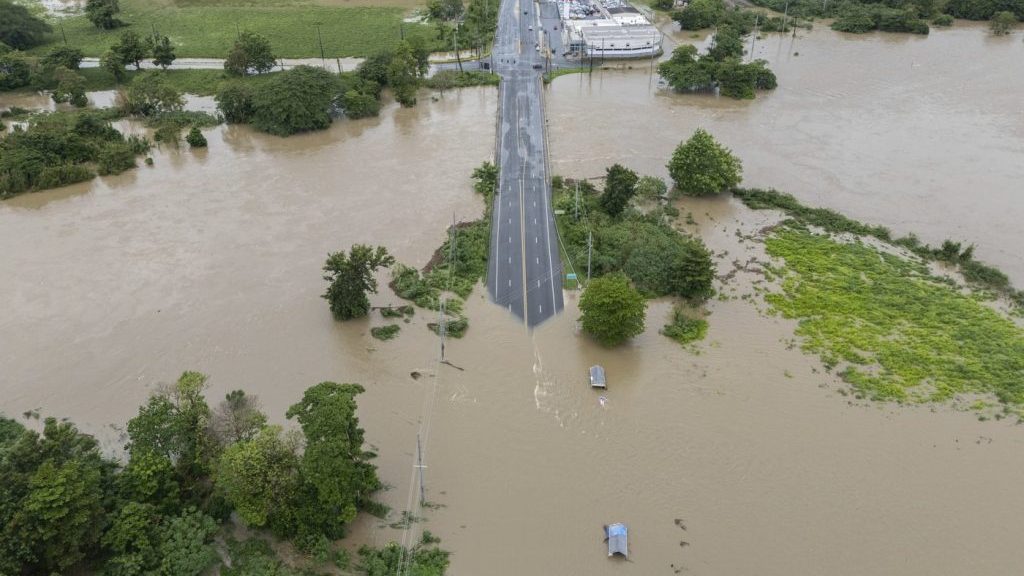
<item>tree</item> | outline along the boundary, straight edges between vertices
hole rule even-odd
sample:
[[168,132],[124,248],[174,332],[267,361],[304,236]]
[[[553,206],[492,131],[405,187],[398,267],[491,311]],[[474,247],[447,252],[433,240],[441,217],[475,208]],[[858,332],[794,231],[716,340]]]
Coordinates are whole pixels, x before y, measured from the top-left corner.
[[300,465],[305,491],[312,497],[301,501],[297,508],[301,524],[298,528],[299,533],[318,533],[329,538],[337,538],[342,532],[344,525],[355,518],[358,507],[366,502],[370,494],[380,489],[381,485],[376,473],[376,467],[369,462],[376,455],[363,449],[364,431],[358,425],[355,396],[363,392],[364,388],[357,384],[340,384],[332,382],[322,382],[305,390],[301,401],[291,406],[286,414],[287,418],[297,420],[305,439],[305,448]]
[[224,64],[225,70],[232,74],[243,76],[248,75],[251,70],[259,74],[270,71],[275,64],[276,59],[273,53],[270,42],[264,37],[253,32],[245,31],[238,36]]
[[395,259],[389,255],[384,247],[373,248],[366,245],[357,244],[351,247],[349,255],[343,251],[330,254],[323,268],[325,274],[323,279],[331,283],[323,297],[328,300],[334,318],[338,320],[346,320],[367,315],[370,307],[367,292],[376,293],[377,282],[373,275],[379,267],[388,267],[394,264]]
[[694,45],[685,44],[676,48],[668,61],[659,64],[658,71],[660,76],[666,79],[670,86],[678,92],[705,90],[712,86],[714,81],[714,65],[699,58],[697,49]]
[[331,106],[337,96],[338,86],[338,77],[322,69],[308,66],[299,66],[284,72],[276,74],[266,82],[253,89],[252,103],[253,114],[251,120],[255,128],[279,136],[286,136],[300,132],[323,129],[331,124],[330,111]]
[[636,185],[639,179],[636,173],[618,164],[615,164],[607,169],[604,191],[599,200],[602,209],[611,216],[615,217],[621,214],[636,192]]
[[17,50],[25,50],[41,44],[45,41],[45,36],[53,30],[47,23],[31,14],[24,6],[12,3],[8,0],[0,0],[0,43]]
[[119,42],[111,47],[111,51],[118,56],[123,65],[134,64],[138,71],[141,67],[141,62],[146,56],[148,52],[147,44],[142,39],[139,34],[131,30],[127,30],[121,34]]
[[290,496],[297,489],[298,477],[298,438],[291,435],[283,435],[280,426],[268,426],[261,429],[256,437],[233,444],[226,448],[220,458],[216,475],[218,487],[223,490],[227,499],[234,507],[240,516],[249,526],[264,527],[276,509],[287,504]]
[[118,83],[122,82],[127,76],[124,64],[121,62],[120,55],[111,50],[107,50],[101,57],[100,62],[100,66],[113,76]]
[[992,33],[996,35],[1008,35],[1017,22],[1017,18],[1012,12],[1006,11],[1002,11],[995,14],[992,18],[990,25]]
[[462,0],[430,0],[427,5],[427,11],[430,18],[434,20],[447,21],[457,20],[463,13],[465,9]]
[[63,66],[59,66],[54,72],[54,79],[58,82],[57,86],[51,95],[52,99],[57,103],[69,102],[73,105],[80,108],[86,106],[88,102],[85,90],[85,78],[79,74]]
[[246,441],[255,437],[266,424],[267,418],[260,409],[259,399],[253,395],[248,395],[242,390],[233,390],[227,394],[214,413],[211,424],[213,432],[220,444],[225,446],[238,442]]
[[235,82],[224,84],[218,91],[215,97],[218,108],[227,123],[245,123],[250,121],[253,114],[252,91],[248,85]]
[[45,67],[52,68],[56,68],[62,66],[70,70],[77,70],[84,57],[83,52],[76,48],[72,48],[65,46],[61,46],[53,49],[42,59],[42,63]]
[[213,537],[217,531],[217,524],[213,519],[192,507],[180,515],[171,519],[160,527],[158,556],[160,560],[158,574],[167,575],[197,576],[216,561],[218,557],[212,545]]
[[30,83],[31,77],[31,68],[25,59],[15,54],[5,54],[0,56],[0,90],[10,90],[26,86]]
[[105,519],[104,498],[105,487],[109,485],[113,466],[102,458],[95,439],[78,431],[72,424],[46,418],[42,434],[8,425],[0,456],[0,574],[39,574],[62,573],[94,551]]
[[391,62],[394,57],[393,53],[389,51],[383,51],[372,55],[364,60],[356,69],[356,73],[365,80],[371,81],[380,86],[388,85],[389,69]]
[[89,21],[93,23],[95,27],[106,30],[112,29],[125,25],[115,16],[120,12],[118,0],[87,0],[85,11]]
[[708,49],[708,56],[714,60],[720,62],[729,58],[739,59],[743,56],[744,48],[742,37],[738,30],[731,26],[721,26],[713,37],[713,45]]
[[112,554],[107,564],[105,573],[110,573],[114,576],[143,574],[146,569],[154,567],[158,560],[158,548],[159,544],[157,530],[161,518],[155,507],[150,504],[128,501],[113,516],[111,524],[102,537],[102,546]]
[[150,39],[150,50],[154,59],[153,64],[165,69],[173,63],[176,58],[174,48],[167,36],[156,35]]
[[379,100],[371,94],[367,94],[353,90],[348,90],[341,96],[341,106],[346,116],[353,119],[375,116],[379,115],[380,105]]
[[128,452],[134,458],[136,454],[151,453],[173,462],[183,496],[195,498],[201,495],[200,480],[208,475],[214,444],[208,433],[210,411],[201,392],[206,387],[206,376],[197,372],[184,372],[174,385],[151,396],[147,403],[141,407],[137,416],[128,421],[127,428],[129,439]]
[[651,176],[645,176],[640,178],[636,185],[636,192],[638,196],[650,201],[655,201],[667,198],[667,185],[663,179]]
[[741,182],[742,162],[733,155],[729,149],[722,146],[707,132],[698,128],[689,140],[677,147],[667,167],[677,189],[685,194],[697,196],[712,195],[737,186]]
[[582,313],[582,328],[605,346],[617,345],[643,332],[644,326],[646,303],[642,295],[630,285],[628,278],[624,274],[616,273],[594,279],[588,284],[581,297],[579,306]]
[[193,148],[203,148],[207,146],[207,141],[197,126],[193,126],[186,136],[186,142]]
[[388,67],[387,82],[394,92],[396,100],[404,107],[413,107],[416,103],[416,91],[418,87],[418,63],[410,42],[403,41],[399,45]]
[[152,116],[168,112],[181,110],[184,105],[184,100],[182,94],[166,80],[165,73],[161,71],[148,71],[135,78],[124,92],[120,104],[123,111],[127,114],[134,114],[144,116]]
[[693,0],[684,8],[672,14],[673,19],[679,23],[682,30],[698,30],[711,27],[715,25],[726,11],[726,7],[723,0]]

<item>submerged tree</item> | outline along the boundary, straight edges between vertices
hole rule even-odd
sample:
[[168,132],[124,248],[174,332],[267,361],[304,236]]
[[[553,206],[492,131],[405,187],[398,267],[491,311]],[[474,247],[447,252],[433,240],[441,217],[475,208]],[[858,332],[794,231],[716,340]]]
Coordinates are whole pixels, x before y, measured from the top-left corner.
[[737,186],[741,182],[742,162],[727,148],[722,146],[707,132],[699,128],[689,140],[677,147],[667,167],[676,187],[684,194],[696,196],[713,195]]
[[639,178],[635,172],[618,164],[614,164],[606,170],[605,189],[599,200],[601,208],[608,214],[614,217],[620,215],[636,193],[636,188]]
[[646,307],[646,303],[642,295],[630,285],[629,279],[622,273],[614,273],[594,279],[588,284],[581,297],[579,306],[582,313],[582,328],[605,346],[617,345],[643,332]]
[[343,251],[330,254],[323,269],[325,273],[324,278],[330,285],[323,297],[328,300],[335,319],[346,320],[367,315],[370,308],[367,292],[376,293],[377,282],[373,275],[378,268],[391,266],[395,260],[384,247],[374,247],[358,244],[353,246],[348,254]]

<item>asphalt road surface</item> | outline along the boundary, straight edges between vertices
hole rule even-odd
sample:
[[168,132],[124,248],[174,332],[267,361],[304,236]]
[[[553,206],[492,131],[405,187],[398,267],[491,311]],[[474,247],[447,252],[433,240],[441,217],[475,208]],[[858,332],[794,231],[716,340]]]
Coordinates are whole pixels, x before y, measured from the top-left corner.
[[499,189],[493,208],[488,283],[489,292],[493,301],[524,321],[528,327],[536,326],[563,310],[562,270],[551,202],[550,177],[548,173],[541,74],[545,61],[537,47],[538,20],[533,0],[502,0],[493,57],[494,69],[501,77],[499,123],[498,129]]

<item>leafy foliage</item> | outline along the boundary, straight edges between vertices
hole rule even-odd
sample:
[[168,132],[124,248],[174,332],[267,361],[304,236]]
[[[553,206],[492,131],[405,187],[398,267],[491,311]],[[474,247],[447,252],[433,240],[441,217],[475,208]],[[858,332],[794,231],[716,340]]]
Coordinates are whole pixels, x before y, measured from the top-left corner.
[[26,59],[16,54],[4,54],[0,56],[0,90],[10,90],[23,87],[29,85],[31,78],[31,67]]
[[991,20],[990,28],[994,35],[1008,35],[1018,21],[1018,19],[1013,12],[1007,11],[1003,11],[995,13]]
[[0,43],[18,50],[28,49],[43,43],[47,34],[53,29],[44,21],[34,16],[22,5],[13,3],[9,0],[0,0]]
[[262,131],[279,136],[286,136],[301,132],[324,129],[331,125],[330,110],[337,95],[338,85],[337,77],[322,69],[305,66],[300,66],[274,75],[266,82],[254,88],[251,101],[252,111],[251,121],[254,127]]
[[844,8],[832,25],[832,29],[844,32],[863,33],[875,30],[894,32],[905,32],[928,35],[929,31],[928,24],[920,18],[918,10],[912,6],[900,9],[888,7],[882,4],[863,4],[849,3]]
[[216,476],[218,485],[239,515],[248,525],[259,527],[267,525],[269,518],[282,506],[286,506],[292,493],[298,487],[298,439],[288,435],[283,435],[280,426],[266,426],[261,429],[254,438],[234,443],[226,448],[220,458]]
[[84,56],[83,52],[79,49],[66,46],[61,46],[51,49],[41,61],[44,67],[53,68],[63,67],[72,70],[77,70]]
[[392,542],[382,548],[361,547],[359,551],[359,559],[356,568],[358,572],[367,576],[386,576],[403,571],[418,576],[443,576],[450,562],[448,552],[435,547],[427,543],[421,543],[408,550],[404,550],[399,544]]
[[718,87],[722,95],[740,99],[751,99],[755,97],[755,90],[769,90],[777,87],[777,80],[774,74],[767,66],[767,62],[759,59],[746,64],[741,61],[743,51],[742,42],[735,30],[729,27],[722,27],[715,37],[716,41],[707,54],[698,56],[697,48],[691,45],[681,45],[674,50],[671,59],[658,65],[659,74],[677,92],[705,91]]
[[329,301],[332,313],[337,320],[346,320],[367,315],[370,308],[367,292],[376,293],[377,282],[373,275],[378,268],[391,266],[396,261],[389,255],[384,247],[373,248],[366,245],[357,244],[352,247],[347,255],[344,251],[330,254],[324,267],[324,279],[330,283],[327,292],[322,296]]
[[635,172],[615,163],[606,170],[605,188],[603,193],[600,197],[600,205],[603,211],[613,217],[619,216],[636,193],[636,188],[639,178]]
[[254,113],[252,98],[253,92],[251,86],[237,82],[231,82],[223,85],[217,92],[215,98],[218,109],[228,123],[246,123],[250,121]]
[[121,94],[119,101],[120,107],[125,114],[132,114],[144,116],[155,116],[169,112],[180,111],[184,105],[184,99],[180,91],[166,81],[165,73],[160,71],[149,71],[134,78],[127,88]]
[[673,308],[671,322],[663,327],[661,333],[683,345],[686,345],[696,341],[702,340],[705,336],[708,328],[708,322],[702,318],[691,318],[678,306]]
[[141,61],[146,58],[149,51],[149,47],[139,34],[130,30],[122,32],[118,42],[111,47],[111,51],[120,61],[122,65],[134,64],[138,71],[141,67]]
[[226,59],[224,67],[227,72],[240,76],[244,76],[252,72],[259,74],[269,72],[275,64],[276,60],[269,40],[258,34],[248,31],[240,33]]
[[149,50],[153,57],[153,64],[159,66],[164,69],[171,65],[176,58],[174,46],[171,43],[169,37],[162,35],[155,35],[149,39]]
[[193,148],[205,148],[207,145],[207,141],[205,137],[199,129],[200,128],[194,126],[190,130],[186,137],[186,142]]
[[628,278],[623,274],[616,273],[596,278],[589,283],[580,299],[579,307],[582,314],[582,328],[605,346],[617,345],[643,332],[646,306],[643,296],[629,284]]
[[667,167],[676,187],[685,194],[697,196],[713,195],[732,188],[740,183],[742,171],[741,161],[726,148],[719,144],[709,133],[702,129],[697,129],[689,140],[677,147]]
[[133,166],[135,155],[145,152],[149,145],[143,140],[123,137],[100,112],[59,112],[32,117],[27,129],[16,128],[0,141],[0,198],[8,197],[22,192],[55,187],[90,179],[96,174],[90,166],[93,162],[101,173],[114,173]]
[[113,29],[124,25],[125,24],[116,17],[120,10],[118,0],[87,0],[85,11],[87,19],[97,28],[105,30]]
[[388,324],[388,325],[371,328],[371,336],[377,339],[384,341],[393,339],[397,336],[401,329],[400,325],[394,324]]

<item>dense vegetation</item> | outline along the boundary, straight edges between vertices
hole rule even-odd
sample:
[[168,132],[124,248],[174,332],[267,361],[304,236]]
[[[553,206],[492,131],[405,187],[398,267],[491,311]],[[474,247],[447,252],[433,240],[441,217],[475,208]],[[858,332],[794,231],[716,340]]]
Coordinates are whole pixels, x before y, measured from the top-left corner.
[[[356,416],[356,396],[364,390],[360,385],[323,382],[309,388],[285,415],[300,427],[288,433],[268,423],[255,398],[237,389],[215,407],[209,406],[203,393],[207,378],[197,372],[185,372],[176,383],[154,394],[127,424],[126,460],[122,463],[103,456],[95,439],[78,431],[73,424],[48,417],[40,434],[12,420],[0,417],[0,574],[68,573],[86,565],[104,574],[196,576],[219,562],[213,538],[233,511],[251,528],[267,528],[276,536],[293,541],[300,550],[328,557],[330,541],[341,537],[358,510],[371,506],[370,496],[381,487]],[[309,574],[284,567],[265,546],[256,541],[230,543],[227,552],[234,566],[223,574]],[[439,575],[447,565],[447,554],[429,552],[432,541],[418,547],[423,555],[442,555],[424,566],[435,566]],[[360,572],[372,573],[375,555],[385,553],[367,549]]]
[[691,318],[680,306],[674,306],[669,324],[662,328],[661,333],[683,345],[686,345],[701,340],[705,337],[708,327],[708,322],[702,318]]
[[827,367],[840,367],[842,378],[861,394],[879,400],[918,401],[946,400],[962,394],[992,394],[1006,406],[1006,412],[1024,413],[1024,332],[1010,320],[983,303],[931,275],[922,263],[868,246],[860,241],[838,241],[795,224],[781,228],[767,238],[767,253],[786,262],[779,272],[782,291],[766,295],[766,300],[786,317],[798,319],[797,334],[803,337],[803,349],[819,354]]
[[0,53],[5,51],[1,48],[5,46],[9,49],[24,50],[42,44],[52,29],[47,23],[31,14],[25,7],[7,0],[0,0]]
[[16,125],[6,137],[0,140],[0,199],[24,192],[56,187],[91,179],[96,175],[117,174],[135,166],[135,157],[146,152],[150,146],[146,140],[134,136],[126,138],[110,125],[108,112],[58,112],[32,116],[26,129]]
[[705,54],[699,55],[696,47],[688,44],[677,46],[670,59],[659,64],[658,73],[676,92],[692,92],[718,89],[722,95],[740,99],[753,99],[757,90],[771,90],[777,86],[777,79],[764,60],[755,60],[749,63],[742,62],[743,42],[739,31],[731,27],[723,27],[716,33],[714,43]]
[[[661,210],[646,213],[631,207],[610,215],[606,208],[612,203],[609,197],[621,194],[615,187],[631,181],[633,190],[628,194],[631,201],[640,179],[621,174],[627,170],[619,165],[608,169],[612,186],[606,181],[604,194],[598,194],[593,185],[585,181],[574,182],[555,179],[554,202],[556,210],[564,211],[557,220],[566,256],[577,273],[585,274],[589,255],[592,278],[618,272],[625,273],[641,293],[648,297],[675,296],[699,302],[711,296],[714,270],[710,254],[700,239],[679,233],[665,221],[665,212]],[[576,203],[576,186],[579,186],[579,209]],[[588,251],[588,241],[592,237],[592,244]],[[618,210],[616,200],[613,211]]]
[[1024,0],[950,0],[943,2],[932,0],[892,0],[882,3],[859,0],[840,0],[825,3],[814,0],[752,0],[755,4],[767,7],[781,13],[788,7],[788,15],[804,18],[823,17],[836,19],[833,27],[838,30],[863,32],[875,29],[906,32],[928,33],[928,27],[924,20],[939,19],[942,15],[972,20],[989,20],[1004,10],[1010,12],[1019,20],[1024,19]]

